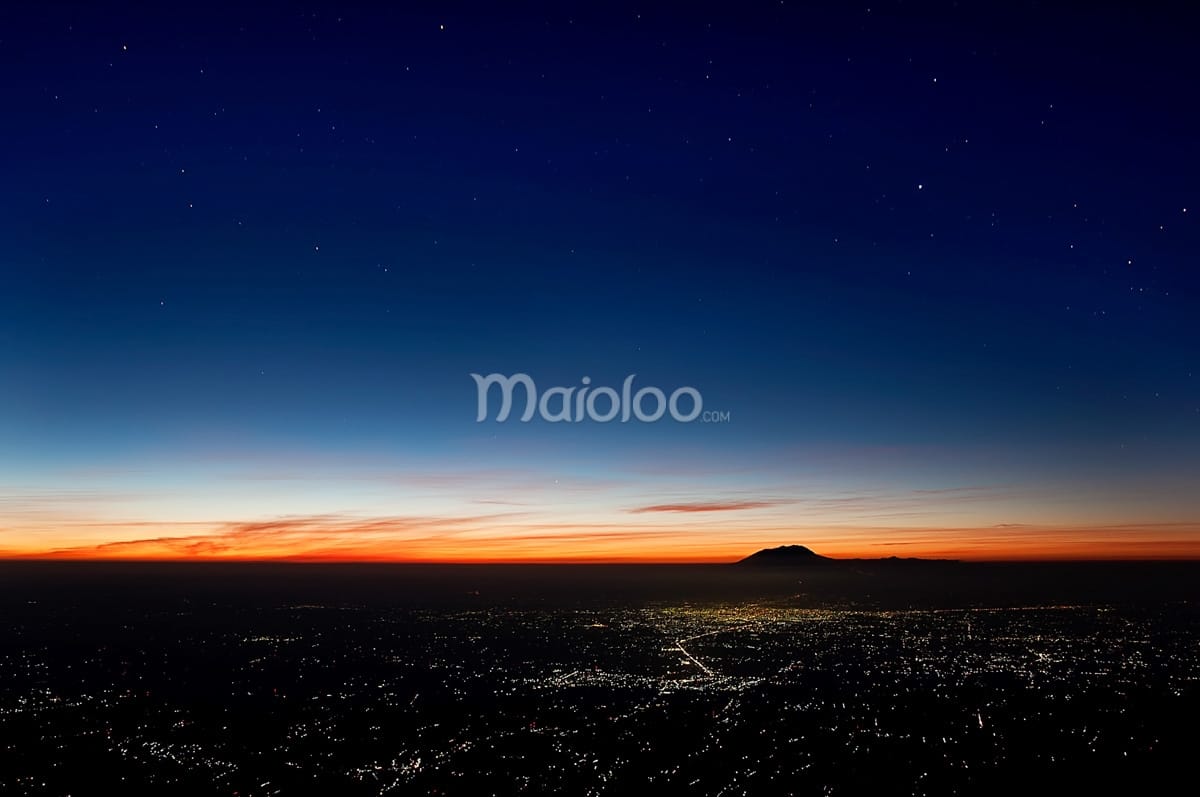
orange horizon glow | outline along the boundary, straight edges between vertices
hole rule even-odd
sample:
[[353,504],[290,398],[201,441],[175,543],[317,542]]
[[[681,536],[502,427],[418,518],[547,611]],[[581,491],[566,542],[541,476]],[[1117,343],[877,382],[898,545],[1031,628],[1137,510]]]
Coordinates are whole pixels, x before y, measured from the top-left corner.
[[[89,545],[47,546],[43,535],[42,546],[0,546],[0,560],[23,561],[239,562],[405,564],[719,564],[735,562],[761,549],[792,544],[803,544],[821,555],[836,559],[924,558],[969,561],[1200,561],[1200,527],[1184,524],[1125,525],[1099,528],[1037,527],[796,529],[792,534],[779,529],[764,537],[745,530],[729,533],[733,539],[718,541],[713,530],[689,534],[642,527],[623,529],[542,529],[526,535],[489,532],[456,541],[436,536],[405,540],[371,537],[411,529],[411,522],[388,519],[363,520],[350,525],[324,519],[294,519],[267,523],[229,524],[201,533],[132,537]],[[453,530],[447,537],[470,536]]]
[[[1200,523],[1178,484],[1103,493],[1087,485],[1073,488],[961,481],[901,486],[892,468],[867,479],[869,463],[848,467],[849,475],[806,477],[783,468],[694,472],[682,464],[646,471],[611,469],[584,474],[496,469],[440,471],[425,467],[388,468],[387,464],[297,460],[292,467],[220,456],[188,469],[163,468],[157,476],[138,469],[44,475],[41,487],[0,489],[0,560],[494,564],[717,564],[737,561],[761,549],[796,544],[836,559],[922,558],[973,561],[1200,560]],[[832,455],[820,459],[822,472],[836,461]]]
[[[28,555],[24,556],[1,556],[0,562],[154,563],[245,564],[347,565],[351,564],[374,565],[484,566],[501,565],[526,566],[581,565],[681,565],[716,565],[733,564],[743,557],[732,559],[674,559],[610,558],[504,559],[438,559],[277,557],[273,558],[239,557],[146,557],[138,558]],[[1186,555],[1153,555],[1141,556],[1119,555],[1059,556],[1051,555],[959,558],[955,557],[911,557],[936,561],[975,563],[1068,563],[1107,562],[1200,562],[1200,554],[1191,553]],[[877,560],[886,557],[827,557],[839,561]]]

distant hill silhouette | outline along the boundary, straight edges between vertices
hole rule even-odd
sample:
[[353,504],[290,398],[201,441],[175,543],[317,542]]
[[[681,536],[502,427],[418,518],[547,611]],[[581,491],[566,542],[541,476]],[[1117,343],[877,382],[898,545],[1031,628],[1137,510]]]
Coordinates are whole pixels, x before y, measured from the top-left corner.
[[954,562],[958,560],[942,559],[902,558],[894,556],[872,559],[839,559],[823,556],[802,545],[786,545],[773,548],[763,549],[740,560],[735,564],[744,565],[769,566],[829,565],[858,563],[944,563]]
[[785,545],[773,548],[763,549],[740,560],[737,564],[764,565],[784,565],[830,563],[837,560],[817,554],[807,547],[802,545]]

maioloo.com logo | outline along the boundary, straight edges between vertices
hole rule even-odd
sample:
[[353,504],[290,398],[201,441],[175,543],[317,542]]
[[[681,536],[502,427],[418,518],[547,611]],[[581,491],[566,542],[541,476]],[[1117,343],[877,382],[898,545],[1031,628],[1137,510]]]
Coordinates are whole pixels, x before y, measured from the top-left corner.
[[470,373],[477,387],[478,409],[476,421],[483,422],[489,418],[489,399],[494,385],[498,388],[499,404],[494,420],[503,423],[511,414],[516,386],[523,388],[525,406],[518,420],[528,423],[536,414],[546,422],[580,422],[586,419],[601,423],[619,420],[624,423],[634,419],[640,422],[655,422],[668,415],[677,422],[727,423],[731,420],[729,411],[705,411],[700,391],[690,386],[679,387],[668,395],[659,387],[647,386],[634,390],[633,384],[636,374],[625,377],[620,391],[608,386],[592,387],[590,377],[584,375],[579,386],[553,387],[539,394],[536,384],[528,374],[518,373],[509,376],[493,373],[486,376]]

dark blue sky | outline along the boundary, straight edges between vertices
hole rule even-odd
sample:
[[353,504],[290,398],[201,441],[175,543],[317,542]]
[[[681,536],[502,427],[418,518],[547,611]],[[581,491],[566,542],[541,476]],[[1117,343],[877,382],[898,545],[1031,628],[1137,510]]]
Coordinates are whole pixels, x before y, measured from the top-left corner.
[[[409,515],[415,485],[367,503],[342,492],[310,507],[288,491],[225,511],[172,508],[222,505],[228,497],[196,463],[274,463],[299,457],[343,463],[360,485],[363,459],[408,473],[463,470],[622,480],[632,465],[679,474],[678,463],[710,463],[710,476],[689,486],[639,480],[646,496],[619,491],[593,508],[615,526],[627,506],[669,489],[690,501],[761,498],[786,506],[800,496],[957,489],[1008,490],[966,521],[930,520],[918,526],[1191,522],[1200,514],[1189,485],[1200,475],[1200,298],[1194,49],[1185,20],[1163,9],[1013,4],[768,3],[670,9],[611,3],[587,6],[443,4],[388,10],[320,4],[131,9],[105,5],[9,8],[0,13],[0,66],[3,70],[0,328],[2,487],[19,510],[6,520],[15,550],[31,547],[30,505],[121,494],[112,522],[233,521],[298,514]],[[613,384],[636,372],[640,384],[697,386],[709,408],[731,412],[728,424],[476,424],[472,372],[528,372],[542,385]],[[788,528],[865,524],[861,517],[802,518],[783,510],[766,519],[719,511],[705,520],[787,536]],[[449,515],[500,485],[487,481],[442,500],[434,514]],[[549,523],[577,522],[531,499]],[[115,481],[81,482],[80,474],[126,474]],[[331,483],[319,468],[302,481]],[[888,515],[887,533],[909,522]]]

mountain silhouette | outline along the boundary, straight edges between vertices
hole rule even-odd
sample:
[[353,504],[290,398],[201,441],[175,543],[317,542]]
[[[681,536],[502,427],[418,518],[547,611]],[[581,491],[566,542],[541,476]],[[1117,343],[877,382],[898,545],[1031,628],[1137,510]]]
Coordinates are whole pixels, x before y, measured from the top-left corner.
[[817,554],[807,547],[802,545],[786,545],[773,548],[763,549],[740,560],[737,564],[758,565],[769,565],[776,566],[781,565],[816,564],[833,563],[837,560]]
[[784,567],[814,565],[859,564],[921,564],[956,563],[958,560],[946,559],[902,558],[894,556],[872,559],[855,558],[851,559],[839,559],[821,555],[802,545],[784,545],[779,547],[763,549],[740,560],[735,564]]

